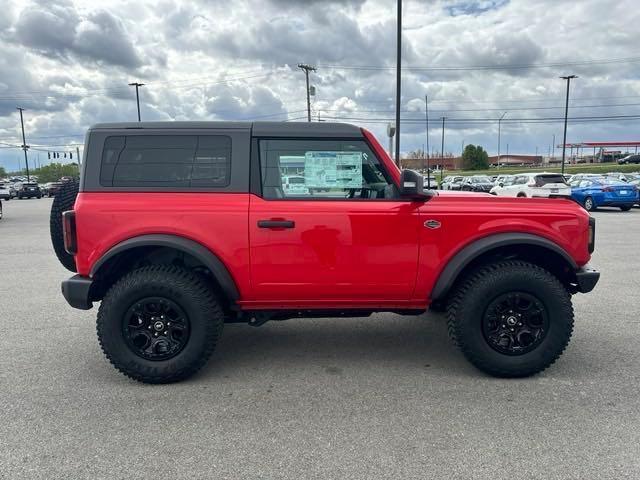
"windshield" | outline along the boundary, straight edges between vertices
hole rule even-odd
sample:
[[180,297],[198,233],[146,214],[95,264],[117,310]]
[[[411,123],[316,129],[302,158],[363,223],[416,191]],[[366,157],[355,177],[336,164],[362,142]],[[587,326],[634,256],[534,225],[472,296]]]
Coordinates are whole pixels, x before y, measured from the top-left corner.
[[491,183],[491,181],[489,177],[487,176],[480,176],[476,177],[472,177],[471,180],[472,183]]

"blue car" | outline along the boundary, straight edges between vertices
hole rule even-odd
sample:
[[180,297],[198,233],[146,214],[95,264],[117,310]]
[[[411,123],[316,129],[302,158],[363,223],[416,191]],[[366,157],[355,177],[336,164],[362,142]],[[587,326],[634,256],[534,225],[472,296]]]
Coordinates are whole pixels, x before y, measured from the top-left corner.
[[604,206],[611,207],[617,207],[624,211],[630,210],[634,204],[638,202],[638,189],[635,185],[610,179],[605,177],[590,177],[575,180],[570,183],[572,192],[571,194],[572,198],[581,204],[588,212]]

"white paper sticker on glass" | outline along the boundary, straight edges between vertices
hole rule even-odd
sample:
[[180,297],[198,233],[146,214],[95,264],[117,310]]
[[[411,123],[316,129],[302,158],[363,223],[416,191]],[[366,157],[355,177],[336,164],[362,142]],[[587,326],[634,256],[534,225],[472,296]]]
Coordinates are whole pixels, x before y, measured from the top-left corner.
[[306,186],[313,188],[362,188],[362,152],[318,151],[312,151],[305,154],[305,170]]

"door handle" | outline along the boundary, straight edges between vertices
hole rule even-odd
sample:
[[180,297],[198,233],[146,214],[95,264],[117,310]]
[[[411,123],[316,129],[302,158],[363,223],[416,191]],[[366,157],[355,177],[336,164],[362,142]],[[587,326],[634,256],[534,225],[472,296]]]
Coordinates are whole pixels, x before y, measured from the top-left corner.
[[290,220],[258,220],[257,224],[259,228],[281,229],[288,228],[295,228],[295,222]]

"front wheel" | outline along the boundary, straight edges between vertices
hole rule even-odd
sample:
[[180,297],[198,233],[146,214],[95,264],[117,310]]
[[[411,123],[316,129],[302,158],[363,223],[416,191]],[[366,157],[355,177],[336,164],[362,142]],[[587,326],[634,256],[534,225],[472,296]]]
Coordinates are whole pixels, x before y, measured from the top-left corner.
[[220,336],[224,322],[224,314],[219,302],[208,284],[193,272],[173,266],[157,265],[140,268],[128,274],[115,283],[106,294],[99,309],[97,321],[97,331],[99,342],[106,356],[116,369],[131,378],[146,383],[170,383],[186,379],[198,371],[210,357]]
[[565,349],[572,335],[574,316],[569,293],[558,279],[548,271],[530,263],[514,260],[484,266],[471,273],[460,283],[450,298],[447,309],[448,328],[450,336],[470,362],[480,370],[497,377],[527,377],[542,371],[555,362]]

